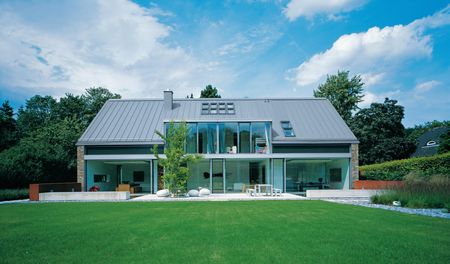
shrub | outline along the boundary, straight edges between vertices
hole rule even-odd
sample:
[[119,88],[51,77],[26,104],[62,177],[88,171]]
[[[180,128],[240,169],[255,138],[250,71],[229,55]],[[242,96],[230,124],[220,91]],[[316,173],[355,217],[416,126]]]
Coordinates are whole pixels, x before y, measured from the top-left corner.
[[428,177],[424,177],[420,172],[413,172],[404,177],[405,184],[402,186],[397,186],[380,194],[372,196],[371,199],[372,203],[381,204],[386,204],[391,205],[393,201],[401,201],[402,206],[414,208],[448,208],[450,205],[450,177],[446,175],[432,175]]
[[408,174],[416,172],[420,172],[420,175],[426,177],[437,174],[450,175],[450,152],[447,153],[428,157],[411,158],[402,160],[398,160],[377,164],[362,166],[360,168],[361,175],[368,180],[389,180],[387,181],[401,180]]
[[3,189],[1,190],[0,191],[0,201],[15,200],[21,199],[25,199],[29,197],[29,193],[28,189]]

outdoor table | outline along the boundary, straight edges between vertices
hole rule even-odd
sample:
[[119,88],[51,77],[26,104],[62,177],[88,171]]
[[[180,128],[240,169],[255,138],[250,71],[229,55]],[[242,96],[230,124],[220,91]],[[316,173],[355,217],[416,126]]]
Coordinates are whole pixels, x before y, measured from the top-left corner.
[[261,187],[265,187],[265,195],[267,195],[265,196],[272,195],[273,191],[273,185],[269,184],[257,184],[255,190],[256,188],[256,194],[254,195],[261,194]]

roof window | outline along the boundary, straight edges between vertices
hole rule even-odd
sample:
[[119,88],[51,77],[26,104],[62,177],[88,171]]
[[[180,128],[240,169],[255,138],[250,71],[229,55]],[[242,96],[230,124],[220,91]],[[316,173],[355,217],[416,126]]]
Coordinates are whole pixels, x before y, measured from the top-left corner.
[[290,121],[281,121],[281,126],[283,130],[284,136],[287,137],[295,137],[295,134],[291,125]]
[[428,146],[433,146],[437,144],[437,142],[432,140],[430,141],[429,141],[425,144]]
[[201,114],[204,115],[215,115],[219,114],[220,115],[235,114],[235,107],[233,102],[218,102],[220,103],[214,102],[210,102],[212,103],[202,103],[202,107]]

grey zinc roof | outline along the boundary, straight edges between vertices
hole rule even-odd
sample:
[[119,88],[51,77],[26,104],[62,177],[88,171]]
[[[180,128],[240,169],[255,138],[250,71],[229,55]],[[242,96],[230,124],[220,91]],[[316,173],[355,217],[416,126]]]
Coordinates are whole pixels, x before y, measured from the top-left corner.
[[[164,110],[164,101],[151,99],[143,100],[116,99],[107,101],[78,141],[77,145],[115,145],[152,144],[161,142],[160,138],[155,134],[155,130],[163,131],[163,122],[172,120],[201,121],[272,121],[272,137],[274,143],[286,143],[290,142],[303,143],[315,143],[319,142],[338,143],[356,143],[357,139],[327,99],[309,98],[307,99],[174,99],[174,106],[172,110]],[[236,111],[235,115],[201,115],[201,109],[202,102],[212,102],[214,101],[234,102]],[[279,121],[290,121],[295,133],[295,137],[285,138]]]

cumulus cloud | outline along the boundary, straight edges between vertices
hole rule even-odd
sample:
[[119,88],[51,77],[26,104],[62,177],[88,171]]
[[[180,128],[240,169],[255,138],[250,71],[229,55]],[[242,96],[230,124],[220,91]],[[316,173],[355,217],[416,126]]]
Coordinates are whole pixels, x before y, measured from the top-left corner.
[[13,2],[0,4],[0,57],[0,86],[36,93],[42,93],[60,96],[67,92],[80,93],[86,88],[93,86],[103,86],[129,97],[160,96],[159,91],[170,88],[183,94],[186,89],[194,91],[193,87],[200,87],[199,76],[210,70],[210,64],[201,62],[180,47],[168,44],[164,41],[170,34],[172,29],[158,20],[155,14],[163,12],[155,7],[147,9],[129,1],[120,0],[102,1],[79,0],[81,1],[60,1],[44,7],[43,2]]
[[388,26],[383,28],[373,27],[365,32],[342,35],[333,43],[332,47],[323,52],[314,55],[309,59],[290,71],[294,73],[294,79],[298,86],[306,86],[317,85],[328,74],[333,74],[340,70],[349,70],[355,74],[361,74],[366,82],[373,83],[381,80],[385,73],[408,60],[413,59],[418,59],[430,57],[433,49],[430,36],[424,33],[427,28],[442,26],[450,24],[450,8],[448,5],[446,8],[431,16],[416,20],[407,25]]
[[343,17],[339,15],[339,14],[353,10],[363,5],[367,1],[363,0],[291,0],[283,11],[284,15],[291,21],[293,21],[300,17],[306,17],[307,19],[311,19],[317,15],[327,15],[329,19],[334,21],[339,20]]

